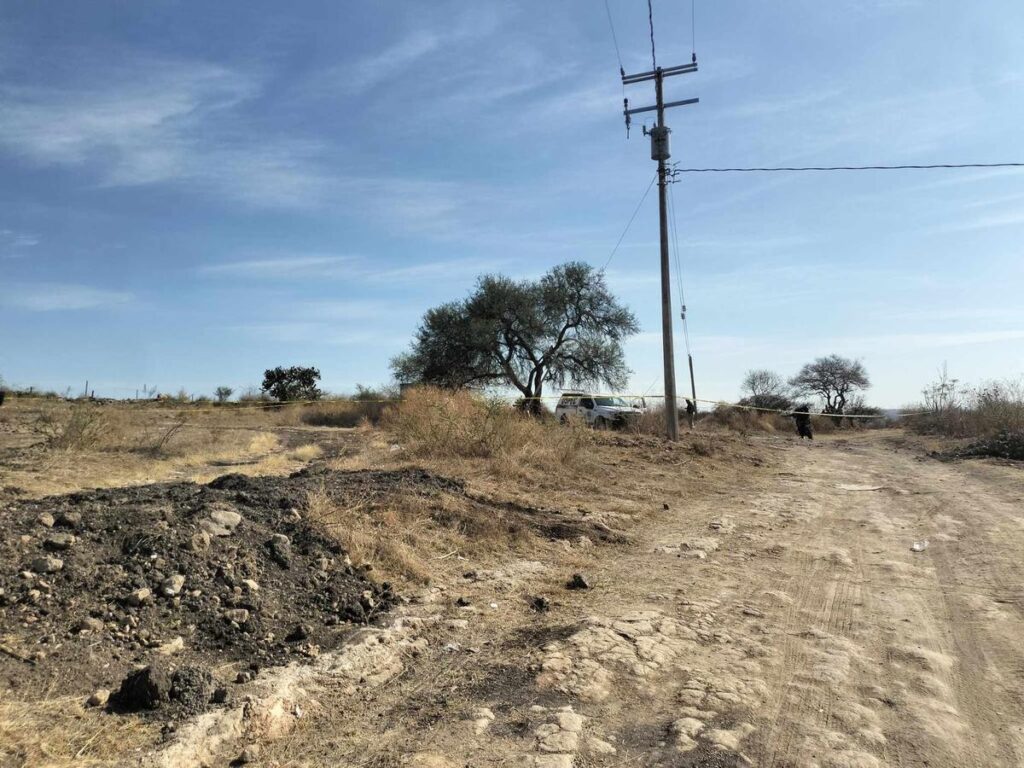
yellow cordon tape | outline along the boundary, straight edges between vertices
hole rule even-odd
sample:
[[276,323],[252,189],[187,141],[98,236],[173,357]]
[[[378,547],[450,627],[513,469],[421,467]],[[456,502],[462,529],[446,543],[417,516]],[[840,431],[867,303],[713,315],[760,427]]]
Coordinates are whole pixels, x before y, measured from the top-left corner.
[[[809,413],[808,416],[838,418],[879,418],[927,415],[929,411],[903,412],[886,409],[886,413],[876,414],[857,414]],[[793,414],[793,410],[773,409],[729,402],[722,400],[712,400],[697,398],[694,402],[710,404],[716,406],[751,410],[778,414],[789,416]],[[665,398],[665,395],[635,395],[613,394],[588,394],[583,396],[592,397],[616,397],[638,399],[648,398],[653,399]],[[524,400],[561,398],[561,394],[536,398],[519,398]],[[694,401],[693,397],[687,398],[678,398],[676,399]]]
[[[287,406],[316,404],[321,405],[333,405],[384,404],[401,402],[401,398],[388,399],[340,399],[296,400],[248,404],[232,403],[219,404],[214,402],[192,403],[190,407],[162,407],[162,401],[127,401],[140,408],[155,409],[165,413],[190,413],[200,409],[232,411],[275,409]],[[822,412],[810,412],[808,416],[851,419],[857,418],[870,419],[927,415],[931,411],[904,412],[886,409],[886,413],[876,414],[837,414]],[[792,416],[793,410],[774,409],[730,402],[722,400],[713,400],[697,398],[695,402],[708,404],[720,407],[734,408]],[[665,395],[648,395],[605,393],[588,393],[577,396],[595,397],[615,397],[627,399],[663,399]],[[517,396],[514,400],[522,401],[562,399],[562,394],[534,397]],[[695,399],[682,397],[676,399],[693,401]]]

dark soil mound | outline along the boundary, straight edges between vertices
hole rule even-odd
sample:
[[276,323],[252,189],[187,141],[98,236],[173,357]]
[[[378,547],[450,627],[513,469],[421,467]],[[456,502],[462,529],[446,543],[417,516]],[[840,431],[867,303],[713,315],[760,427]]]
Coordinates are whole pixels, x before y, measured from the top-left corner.
[[[337,647],[357,624],[369,622],[396,599],[389,585],[372,583],[365,569],[353,567],[328,528],[311,518],[306,503],[310,492],[324,492],[336,505],[388,509],[397,495],[429,497],[434,522],[470,530],[475,525],[499,526],[510,533],[527,528],[550,538],[614,540],[618,535],[580,510],[576,515],[472,495],[461,482],[417,470],[339,472],[313,466],[285,478],[225,475],[204,486],[184,482],[82,492],[35,501],[0,500],[0,686],[26,698],[46,693],[86,695],[100,688],[115,691],[110,701],[112,708],[190,714],[231,695],[223,683],[245,682],[261,669]],[[456,516],[441,496],[458,497],[468,517]]]
[[1004,430],[994,435],[981,439],[947,454],[951,458],[973,458],[988,457],[1024,461],[1024,432]]
[[205,486],[175,483],[82,492],[35,501],[9,501],[0,512],[0,686],[30,696],[32,691],[85,694],[99,687],[116,690],[130,671],[163,659],[169,667],[161,675],[170,682],[154,695],[151,674],[125,684],[122,707],[137,708],[175,698],[185,710],[195,711],[216,683],[202,670],[221,668],[221,675],[236,675],[227,664],[254,670],[337,646],[355,625],[369,622],[395,600],[389,585],[372,583],[364,570],[352,566],[336,541],[305,513],[307,493],[322,489],[340,504],[399,491],[427,494],[464,492],[460,484],[419,471],[373,472],[332,472],[311,467],[287,478],[226,475]]

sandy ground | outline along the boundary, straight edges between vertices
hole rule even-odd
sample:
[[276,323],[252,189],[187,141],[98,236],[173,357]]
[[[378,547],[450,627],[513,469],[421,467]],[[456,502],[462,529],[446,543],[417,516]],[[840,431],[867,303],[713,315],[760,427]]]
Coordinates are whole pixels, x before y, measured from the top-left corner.
[[[783,437],[749,438],[764,459],[731,476],[708,477],[706,492],[678,497],[679,477],[659,466],[645,482],[661,483],[671,507],[635,527],[633,542],[581,556],[594,588],[570,593],[560,587],[566,564],[513,562],[495,579],[482,578],[460,591],[435,591],[436,605],[409,606],[416,616],[454,621],[449,598],[476,589],[466,628],[432,634],[432,649],[409,665],[395,683],[365,694],[358,711],[327,709],[265,753],[280,764],[417,765],[429,766],[526,765],[558,767],[611,765],[732,766],[1018,766],[1024,764],[1022,576],[1024,478],[1020,468],[984,462],[939,463],[875,433],[802,444]],[[550,612],[507,609],[539,591],[554,597]],[[910,545],[926,538],[927,549],[915,554]]]
[[[536,503],[616,532],[607,542],[572,538],[476,559],[438,554],[433,586],[409,588],[410,599],[375,636],[362,636],[352,655],[323,659],[318,671],[290,671],[253,689],[247,710],[285,712],[288,723],[247,730],[242,718],[184,734],[168,749],[138,734],[130,758],[84,750],[90,764],[135,764],[146,754],[158,765],[196,765],[201,753],[214,765],[225,765],[248,743],[256,766],[533,766],[540,768],[603,766],[982,767],[1024,765],[1024,477],[1021,466],[984,461],[940,463],[891,432],[871,432],[801,443],[788,436],[687,436],[683,451],[671,452],[652,439],[603,437],[589,477],[560,483],[557,469],[541,478],[491,479],[481,473],[470,478],[471,487],[491,497]],[[113,716],[82,709],[75,716],[97,732],[110,732]],[[592,588],[568,591],[565,580],[576,570],[585,574]],[[369,460],[402,463],[385,445]],[[216,731],[218,743],[191,748]],[[548,599],[546,610],[535,610],[537,597]],[[924,552],[913,552],[910,545],[926,540]]]

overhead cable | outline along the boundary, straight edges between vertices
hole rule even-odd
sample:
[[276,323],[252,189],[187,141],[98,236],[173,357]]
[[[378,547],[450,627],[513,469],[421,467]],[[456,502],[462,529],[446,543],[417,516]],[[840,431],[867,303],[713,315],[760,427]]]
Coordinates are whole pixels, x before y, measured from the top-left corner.
[[614,257],[640,210],[650,191],[658,177],[655,173],[638,203],[618,240],[605,263],[600,270],[602,273],[606,269]]
[[953,163],[931,164],[875,165],[849,166],[816,166],[794,167],[789,166],[767,167],[672,168],[674,173],[743,173],[766,172],[812,172],[857,171],[910,170],[955,169],[1012,168],[1024,167],[1024,162],[1001,162],[999,163]]

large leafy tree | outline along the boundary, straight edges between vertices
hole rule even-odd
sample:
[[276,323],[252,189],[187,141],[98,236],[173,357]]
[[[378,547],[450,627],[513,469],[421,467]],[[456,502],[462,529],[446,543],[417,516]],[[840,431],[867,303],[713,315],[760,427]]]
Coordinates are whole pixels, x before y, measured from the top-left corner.
[[279,366],[265,371],[262,387],[262,391],[268,393],[279,401],[312,400],[319,399],[322,394],[317,385],[321,377],[318,368],[294,366],[286,368]]
[[611,294],[601,273],[586,263],[572,262],[555,267],[537,281],[517,281],[501,275],[481,276],[473,293],[465,300],[447,303],[426,312],[409,352],[392,360],[392,369],[400,381],[427,383],[449,388],[472,387],[507,384],[516,388],[536,410],[545,384],[580,386],[604,384],[614,388],[625,385],[628,374],[621,342],[640,329],[636,317]]
[[824,413],[843,414],[850,399],[856,392],[870,388],[870,383],[866,370],[861,362],[836,355],[817,358],[814,362],[806,364],[789,383],[799,393],[818,397],[824,402]]

